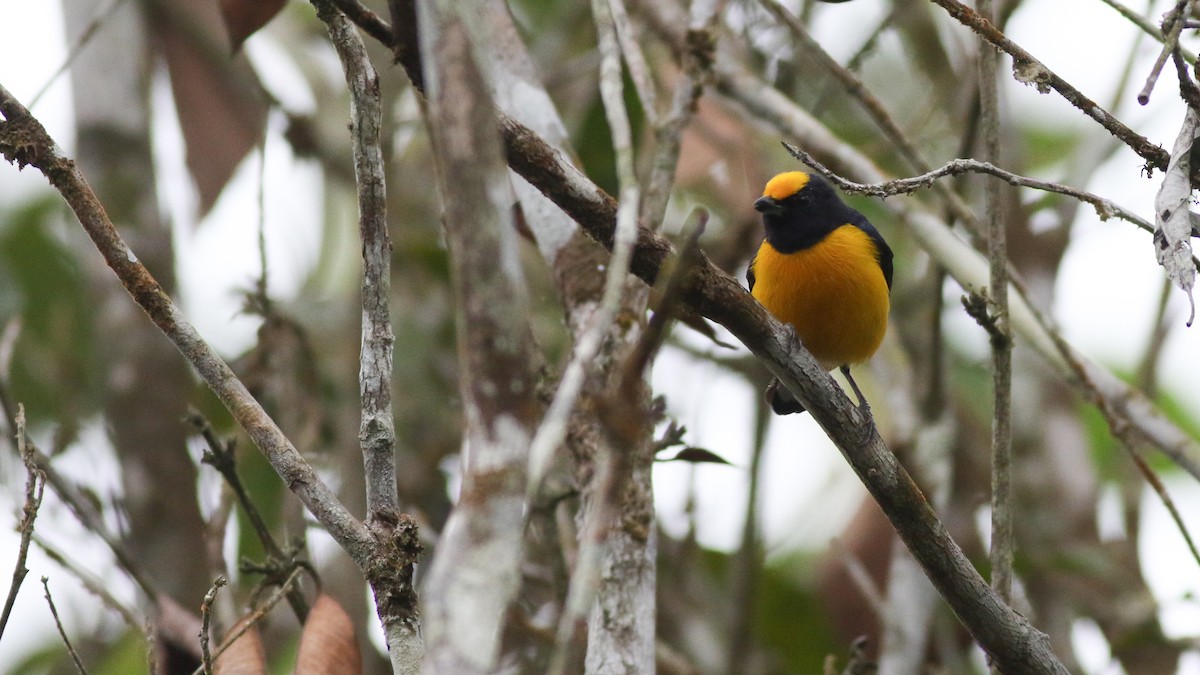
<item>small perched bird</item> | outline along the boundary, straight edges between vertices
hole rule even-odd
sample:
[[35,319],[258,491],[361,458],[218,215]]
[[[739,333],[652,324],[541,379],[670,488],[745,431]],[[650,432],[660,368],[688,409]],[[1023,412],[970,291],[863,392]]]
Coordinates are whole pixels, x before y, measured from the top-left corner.
[[[825,370],[841,368],[862,404],[866,402],[849,372],[849,366],[867,361],[879,347],[887,327],[893,269],[893,253],[876,228],[860,213],[843,203],[830,184],[818,176],[799,171],[778,174],[767,183],[762,197],[754,202],[754,208],[763,215],[765,237],[748,270],[747,277],[752,295],[780,321],[793,327],[799,339]],[[766,397],[776,415],[804,412],[803,406],[776,380],[766,389]]]

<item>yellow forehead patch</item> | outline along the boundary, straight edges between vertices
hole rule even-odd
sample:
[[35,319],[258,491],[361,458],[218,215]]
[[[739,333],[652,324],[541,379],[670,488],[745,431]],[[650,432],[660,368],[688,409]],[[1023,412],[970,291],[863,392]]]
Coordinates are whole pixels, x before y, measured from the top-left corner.
[[810,180],[809,174],[799,171],[793,171],[779,174],[772,178],[765,186],[763,196],[770,197],[777,200],[782,200],[799,192]]

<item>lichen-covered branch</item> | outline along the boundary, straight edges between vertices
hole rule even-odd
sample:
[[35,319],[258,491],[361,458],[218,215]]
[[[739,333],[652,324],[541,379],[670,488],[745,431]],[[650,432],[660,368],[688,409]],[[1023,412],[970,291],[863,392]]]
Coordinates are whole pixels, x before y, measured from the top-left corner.
[[528,325],[529,308],[508,196],[506,171],[486,85],[477,62],[479,52],[452,8],[421,3],[421,45],[429,113],[428,119],[438,174],[455,296],[461,398],[464,410],[463,477],[459,500],[444,527],[424,590],[425,671],[468,675],[494,671],[507,608],[516,591],[523,532],[526,487],[526,453],[542,411],[536,389],[541,362]]

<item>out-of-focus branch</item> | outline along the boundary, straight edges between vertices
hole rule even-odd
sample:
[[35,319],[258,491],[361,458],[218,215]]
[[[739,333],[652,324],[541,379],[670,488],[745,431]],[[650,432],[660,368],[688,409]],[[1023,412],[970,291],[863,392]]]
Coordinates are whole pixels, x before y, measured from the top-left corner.
[[34,532],[34,525],[42,500],[46,478],[36,465],[32,448],[26,441],[25,415],[23,406],[19,404],[16,416],[16,442],[18,454],[26,469],[27,475],[22,515],[17,527],[19,534],[19,544],[11,584],[3,608],[0,612],[0,641],[2,639],[20,588],[29,571],[25,566],[29,548]]
[[0,153],[19,167],[31,165],[39,169],[64,198],[85,230],[129,294],[176,347],[256,444],[291,491],[297,495],[309,510],[360,567],[367,568],[374,548],[373,538],[365,526],[353,517],[279,429],[228,366],[203,339],[116,231],[96,196],[72,161],[66,157],[41,124],[9,91],[0,85],[0,111],[5,119],[0,125]]
[[81,675],[87,675],[88,671],[84,665],[80,656],[71,642],[62,623],[48,586],[48,578],[42,575],[41,580],[44,590],[44,595],[54,620],[56,628],[76,668]]
[[1110,114],[1068,82],[1053,72],[1031,54],[1011,40],[994,25],[974,10],[956,0],[932,0],[947,11],[950,16],[975,32],[991,44],[1007,53],[1014,59],[1013,74],[1018,81],[1036,86],[1040,93],[1047,93],[1052,89],[1085,114],[1093,119],[1126,144],[1146,161],[1148,168],[1166,171],[1169,159],[1168,153],[1161,147],[1135,132]]
[[711,67],[716,37],[713,29],[720,3],[707,0],[692,3],[687,36],[688,49],[681,57],[682,70],[675,84],[670,108],[664,117],[655,121],[655,150],[644,181],[640,220],[643,224],[656,230],[661,227],[673,184],[682,144],[683,132],[695,113],[698,101],[711,77]]
[[[97,509],[96,503],[55,469],[49,457],[27,438],[24,438],[26,449],[52,490],[71,510],[83,527],[100,538],[113,554],[118,565],[151,601],[160,598],[160,594],[138,561],[127,549],[119,537],[108,528],[102,515]],[[16,411],[10,411],[6,408],[4,412],[8,425],[15,430],[18,426]]]
[[756,396],[754,428],[751,459],[748,468],[748,484],[741,542],[732,562],[730,574],[730,605],[733,609],[726,667],[726,672],[738,672],[748,655],[752,653],[754,632],[759,605],[757,601],[759,581],[762,573],[764,555],[759,530],[760,526],[759,505],[762,462],[771,415],[766,403],[761,397]]
[[1098,409],[1106,421],[1111,432],[1130,457],[1138,471],[1156,493],[1179,530],[1193,558],[1200,564],[1200,551],[1185,524],[1178,509],[1162,482],[1149,465],[1137,452],[1140,431],[1126,418],[1127,412],[1119,409],[1116,403],[1103,392],[1099,384],[1092,380],[1086,366],[1059,334],[1053,334],[1055,343],[1061,354],[1083,384],[1091,401]]
[[[285,552],[275,539],[261,513],[250,497],[237,471],[234,441],[219,438],[208,422],[198,413],[193,411],[186,419],[201,435],[209,448],[202,453],[201,462],[214,468],[223,477],[237,499],[270,560],[267,566],[277,570],[286,566],[290,569],[294,555]],[[289,603],[301,624],[305,621],[309,611],[309,604],[300,589],[293,589],[288,595]]]
[[[108,588],[111,582],[100,578],[94,573],[68,558],[63,553],[39,536],[35,536],[34,541],[47,556],[75,577],[78,582],[88,591],[99,598],[102,603],[118,614],[131,630],[142,631],[146,629],[145,622],[135,614],[135,610],[116,598]],[[152,644],[153,640],[152,636],[146,635],[147,641]]]
[[[1161,43],[1165,40],[1161,28],[1145,18],[1130,8],[1115,0],[1100,0],[1108,5],[1148,35]],[[1196,62],[1196,55],[1189,51],[1182,54],[1183,58],[1190,64],[1194,65]]]
[[613,255],[607,270],[603,296],[581,334],[577,337],[571,360],[564,372],[545,419],[539,427],[530,450],[530,495],[536,492],[551,465],[553,454],[561,445],[566,432],[568,419],[582,388],[586,372],[608,335],[613,320],[619,308],[629,268],[629,261],[637,227],[637,212],[640,193],[635,174],[631,129],[627,112],[624,107],[621,63],[612,15],[607,5],[597,0],[592,1],[601,55],[600,88],[616,156],[623,207],[618,209]]
[[528,302],[507,189],[508,180],[486,85],[478,63],[479,52],[453,3],[422,2],[420,53],[424,62],[429,125],[435,157],[455,294],[461,399],[465,418],[462,485],[459,501],[445,524],[425,587],[423,608],[427,672],[465,674],[493,672],[507,608],[517,588],[525,503],[527,451],[543,409],[536,392],[542,364],[528,325]]
[[[989,553],[992,586],[1005,602],[1011,602],[1013,552],[1012,451],[1012,340],[1009,324],[1007,241],[999,182],[985,181],[983,208],[985,216],[990,277],[989,289],[994,329],[991,342],[993,361],[993,395],[991,489],[991,543]],[[1000,162],[1000,124],[997,86],[998,55],[985,41],[980,41],[978,52],[978,69],[983,161],[993,164]],[[979,0],[978,9],[981,16],[990,21],[994,18],[992,0]]]
[[[602,441],[591,461],[594,473],[587,487],[578,558],[570,580],[549,672],[553,675],[563,675],[571,669],[587,635],[585,669],[592,663],[620,663],[630,672],[643,672],[653,664],[653,632],[648,636],[628,630],[628,623],[637,621],[640,613],[631,607],[619,617],[602,612],[596,600],[601,593],[622,594],[622,589],[602,589],[601,568],[610,553],[607,544],[610,528],[621,507],[614,485],[626,477],[613,447]],[[640,189],[636,178],[631,128],[624,102],[624,90],[615,1],[592,0],[591,7],[600,56],[599,87],[616,159],[620,196],[614,243],[602,297],[572,355],[571,380],[564,377],[548,416],[558,413],[556,429],[563,432],[588,368],[595,370],[595,357],[610,332],[612,323],[622,304],[636,231]],[[540,479],[550,465],[553,449],[563,446],[561,434],[543,434],[541,426],[537,438],[543,439],[541,461],[531,473],[530,494],[537,490],[534,478]],[[614,584],[637,583],[637,579],[618,579]],[[648,651],[649,665],[642,657]],[[643,599],[653,604],[653,597]],[[561,404],[558,412],[552,407]]]
[[623,0],[606,0],[620,50],[618,58],[622,57],[648,122],[652,125],[658,125],[659,111],[657,107],[657,97],[652,76],[639,42],[632,26]]

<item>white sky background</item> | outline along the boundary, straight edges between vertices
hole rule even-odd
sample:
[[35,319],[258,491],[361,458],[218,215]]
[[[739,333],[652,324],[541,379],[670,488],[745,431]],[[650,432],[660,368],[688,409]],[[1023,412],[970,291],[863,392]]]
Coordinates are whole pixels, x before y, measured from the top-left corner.
[[[252,341],[257,322],[238,316],[238,290],[249,286],[257,273],[256,232],[246,226],[258,209],[258,157],[248,160],[211,215],[199,226],[186,220],[195,197],[182,166],[182,143],[169,115],[170,97],[161,76],[156,83],[156,155],[162,179],[161,194],[176,226],[177,245],[188,249],[178,268],[184,309],[211,343],[227,355],[236,354]],[[690,485],[694,485],[699,539],[704,545],[725,549],[737,547],[741,534],[752,429],[752,392],[737,379],[670,348],[658,360],[653,379],[655,390],[667,395],[673,413],[689,428],[688,442],[719,452],[736,467],[659,464],[654,477],[662,525],[676,535],[687,526],[684,504]],[[1122,221],[1100,222],[1090,207],[1083,207],[1059,276],[1055,315],[1071,342],[1100,363],[1128,370],[1136,363],[1146,342],[1162,277],[1155,262],[1149,235]],[[773,420],[762,473],[761,510],[769,553],[798,546],[823,548],[851,516],[862,494],[861,485],[809,416],[792,416]],[[1008,35],[1101,105],[1111,100],[1114,75],[1123,65],[1134,36],[1131,26],[1098,0],[1027,0],[1009,25]],[[317,256],[321,208],[320,177],[314,168],[293,161],[277,130],[267,146],[266,225],[273,295],[285,299],[294,295]],[[65,57],[58,3],[0,0],[0,15],[13,27],[0,42],[0,82],[25,103],[45,84]],[[1144,509],[1143,566],[1161,603],[1166,630],[1179,637],[1200,635],[1200,605],[1186,597],[1200,593],[1200,572],[1154,497]],[[46,572],[71,629],[84,632],[100,626],[86,617],[97,602],[36,551],[0,656],[0,672],[20,656],[22,637],[52,630],[36,577]],[[1125,105],[1114,114],[1167,149],[1172,145],[1183,111],[1169,64],[1149,106],[1140,108],[1133,98],[1158,50],[1149,39],[1143,41]],[[1157,182],[1140,177],[1140,163],[1127,151],[1099,170],[1088,188],[1150,218]],[[1161,370],[1161,385],[1197,409],[1200,362],[1195,358],[1199,327],[1172,331]],[[856,44],[884,7],[874,0],[859,0],[853,4],[820,6],[814,36],[847,35],[845,40],[822,39],[835,56]],[[1026,118],[1076,128],[1094,124],[1055,94],[1044,95],[1005,78],[1002,101]],[[270,42],[252,37],[247,48],[276,92],[306,109],[306,89],[283,59],[273,58]],[[62,145],[72,146],[70,92],[62,77],[33,110]],[[0,203],[12,205],[31,192],[48,189],[40,173],[0,164]],[[1193,532],[1200,532],[1200,489],[1189,478],[1168,480],[1168,487]],[[1077,630],[1088,672],[1108,673],[1106,647],[1094,626]],[[979,345],[979,357],[986,358],[986,341],[970,319],[951,310],[948,325],[956,340]],[[1179,324],[1187,317],[1187,302],[1178,291],[1172,296],[1171,315]],[[43,512],[38,531],[70,521],[69,517]],[[0,552],[15,551],[15,534],[0,531]],[[12,556],[0,553],[0,572],[7,569]],[[975,39],[955,24],[958,40]],[[6,459],[0,464],[6,473],[16,467]],[[792,165],[781,153],[779,169]],[[1171,3],[1158,1],[1156,15]],[[6,509],[20,506],[15,495]]]

